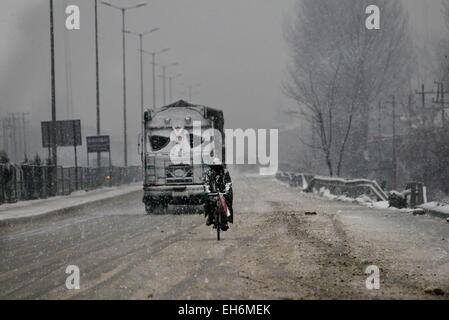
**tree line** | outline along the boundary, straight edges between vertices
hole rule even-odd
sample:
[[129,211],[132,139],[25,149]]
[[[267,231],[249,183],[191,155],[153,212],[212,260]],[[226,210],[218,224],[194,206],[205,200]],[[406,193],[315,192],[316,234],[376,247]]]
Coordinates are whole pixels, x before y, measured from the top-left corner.
[[[401,1],[381,0],[372,1],[358,0],[297,0],[295,9],[285,20],[285,38],[289,48],[290,58],[283,90],[293,103],[282,111],[296,118],[303,130],[298,136],[298,147],[303,155],[298,164],[301,170],[334,176],[375,179],[386,184],[389,189],[400,188],[410,181],[424,182],[435,195],[439,192],[449,193],[449,129],[449,121],[444,108],[449,100],[449,41],[440,40],[431,48],[435,70],[423,91],[418,79],[423,78],[416,67],[419,57],[410,28],[408,14]],[[368,30],[365,25],[365,10],[370,4],[380,7],[380,29]],[[446,20],[449,34],[449,0],[443,0],[441,8]]]

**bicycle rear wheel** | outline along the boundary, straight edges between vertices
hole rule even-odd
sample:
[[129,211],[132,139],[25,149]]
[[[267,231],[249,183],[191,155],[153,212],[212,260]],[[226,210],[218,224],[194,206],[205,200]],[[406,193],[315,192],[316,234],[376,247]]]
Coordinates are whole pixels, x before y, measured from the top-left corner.
[[216,210],[216,215],[215,220],[217,232],[217,241],[220,241],[221,222],[221,215],[219,211],[220,210]]

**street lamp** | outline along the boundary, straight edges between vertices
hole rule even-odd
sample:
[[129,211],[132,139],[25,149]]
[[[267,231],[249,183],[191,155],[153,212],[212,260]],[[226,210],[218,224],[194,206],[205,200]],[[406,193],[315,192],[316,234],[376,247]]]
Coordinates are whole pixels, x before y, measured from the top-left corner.
[[173,80],[174,80],[184,75],[181,73],[180,73],[174,76],[169,76],[169,93],[170,103],[173,102]]
[[101,3],[107,6],[121,11],[122,15],[122,30],[123,52],[123,107],[124,129],[124,166],[127,167],[128,165],[127,139],[127,123],[126,100],[126,44],[125,29],[126,31],[125,24],[125,15],[128,10],[140,8],[147,5],[149,3],[142,3],[132,6],[126,7],[122,7],[116,6],[108,2],[102,1]]
[[[54,4],[53,0],[49,0],[50,8],[50,34],[51,66],[51,121],[52,119],[50,146],[51,144],[51,160],[52,164],[56,169],[57,165],[57,159],[56,126],[56,91],[55,58],[55,44],[54,21]],[[55,189],[57,182],[56,176],[54,176],[52,182],[52,194],[55,193]]]
[[174,67],[180,65],[178,64],[180,63],[176,62],[168,65],[163,65],[162,68],[163,72],[162,76],[163,80],[163,97],[164,107],[166,104],[166,70],[169,68]]
[[197,88],[201,86],[201,84],[192,85],[183,83],[180,84],[182,85],[188,89],[189,91],[189,102],[192,102],[193,94],[193,89]]
[[143,37],[150,34],[160,30],[160,28],[155,28],[143,33],[138,33],[127,30],[125,30],[125,33],[132,35],[138,36],[139,38],[140,50],[140,72],[141,92],[141,121],[143,124],[144,103],[144,83],[143,62]]
[[141,50],[141,52],[148,54],[152,56],[152,64],[153,68],[152,72],[153,78],[153,109],[155,110],[157,106],[156,99],[156,55],[160,54],[165,53],[171,50],[170,48],[166,48],[161,50],[153,52],[149,52],[144,50]]
[[[167,103],[172,103],[174,101],[173,98],[173,80],[174,80],[184,75],[181,73],[178,74],[173,76],[168,76],[169,82],[169,102]],[[163,75],[159,75],[160,78],[163,79]]]
[[[101,132],[100,109],[100,90],[99,59],[99,42],[98,35],[99,31],[98,22],[98,0],[95,0],[94,6],[95,22],[95,52],[96,68],[95,73],[96,71],[96,124],[97,136],[100,136]],[[101,153],[97,152],[97,168],[101,169]]]

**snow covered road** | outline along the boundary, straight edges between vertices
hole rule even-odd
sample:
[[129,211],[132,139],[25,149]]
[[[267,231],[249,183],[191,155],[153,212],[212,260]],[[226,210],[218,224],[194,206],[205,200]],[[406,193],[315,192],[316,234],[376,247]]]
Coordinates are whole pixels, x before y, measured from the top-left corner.
[[[447,299],[449,290],[449,225],[440,219],[426,216],[415,216],[404,212],[370,209],[354,204],[325,200],[309,194],[302,194],[272,179],[234,174],[236,223],[223,236],[223,241],[217,242],[212,228],[205,226],[202,215],[145,215],[140,190],[106,202],[95,203],[62,215],[52,216],[32,222],[0,227],[0,298],[53,299],[307,299],[437,298]],[[81,271],[80,290],[67,290],[65,283],[68,276],[65,272],[67,265],[77,265]],[[367,290],[365,269],[369,266],[379,267],[380,290]]]

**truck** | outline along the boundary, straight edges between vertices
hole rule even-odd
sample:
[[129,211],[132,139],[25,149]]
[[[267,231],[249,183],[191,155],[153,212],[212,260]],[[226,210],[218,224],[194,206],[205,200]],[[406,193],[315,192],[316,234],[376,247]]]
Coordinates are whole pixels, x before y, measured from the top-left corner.
[[[173,130],[182,129],[188,132],[192,149],[196,141],[202,141],[204,137],[195,137],[194,125],[200,124],[202,132],[208,129],[214,129],[224,137],[224,116],[221,110],[199,105],[192,104],[183,100],[181,100],[170,105],[153,110],[145,110],[144,117],[142,140],[143,145],[142,152],[142,158],[144,177],[144,191],[143,200],[147,214],[157,214],[165,211],[169,205],[187,205],[204,206],[207,196],[204,189],[203,180],[204,175],[208,169],[208,165],[202,161],[194,161],[193,152],[181,163],[175,163],[171,160],[170,153],[176,141],[173,141]],[[224,141],[220,147],[223,155],[225,154],[225,146]]]

